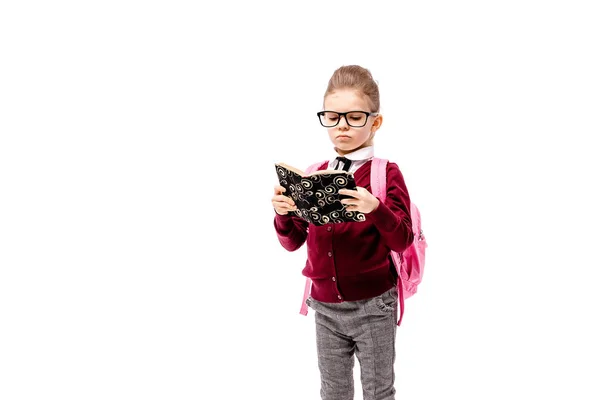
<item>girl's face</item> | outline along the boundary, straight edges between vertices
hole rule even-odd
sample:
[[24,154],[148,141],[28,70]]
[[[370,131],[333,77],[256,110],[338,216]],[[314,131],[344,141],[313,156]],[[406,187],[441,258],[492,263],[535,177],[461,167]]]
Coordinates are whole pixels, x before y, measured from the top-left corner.
[[[337,125],[327,129],[330,139],[334,145],[338,154],[343,155],[347,154],[358,149],[372,145],[372,140],[376,131],[381,126],[382,120],[381,114],[376,116],[368,116],[366,124],[362,127],[353,127],[349,126],[345,118],[341,117]],[[366,97],[356,90],[346,89],[333,92],[324,98],[324,110],[337,112],[360,111],[372,112]],[[351,118],[349,123],[354,124]]]

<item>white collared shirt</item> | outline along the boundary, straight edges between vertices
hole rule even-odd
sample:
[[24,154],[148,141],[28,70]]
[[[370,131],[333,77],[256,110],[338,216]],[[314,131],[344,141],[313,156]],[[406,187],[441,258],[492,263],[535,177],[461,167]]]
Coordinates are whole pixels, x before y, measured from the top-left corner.
[[[351,153],[345,155],[346,158],[352,161],[349,171],[350,173],[354,173],[359,168],[368,161],[374,157],[374,146],[369,146],[357,150]],[[336,169],[338,162],[335,157],[328,163],[327,169]],[[336,157],[339,157],[340,155],[336,153]]]

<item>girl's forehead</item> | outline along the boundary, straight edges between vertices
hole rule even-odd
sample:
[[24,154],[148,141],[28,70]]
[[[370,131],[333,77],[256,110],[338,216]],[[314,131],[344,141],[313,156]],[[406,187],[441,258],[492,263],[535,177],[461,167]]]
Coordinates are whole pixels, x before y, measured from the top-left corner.
[[329,94],[324,98],[324,102],[325,108],[341,107],[346,108],[353,108],[359,110],[361,110],[368,106],[368,102],[366,96],[360,92],[356,90],[348,89],[344,89],[335,91]]

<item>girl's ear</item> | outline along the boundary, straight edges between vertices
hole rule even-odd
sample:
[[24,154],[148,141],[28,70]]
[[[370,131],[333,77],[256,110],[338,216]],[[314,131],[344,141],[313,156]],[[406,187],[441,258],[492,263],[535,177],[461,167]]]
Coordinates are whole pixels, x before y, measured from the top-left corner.
[[375,118],[373,124],[371,128],[371,133],[375,133],[381,126],[383,121],[383,118],[381,114],[380,114],[376,117]]

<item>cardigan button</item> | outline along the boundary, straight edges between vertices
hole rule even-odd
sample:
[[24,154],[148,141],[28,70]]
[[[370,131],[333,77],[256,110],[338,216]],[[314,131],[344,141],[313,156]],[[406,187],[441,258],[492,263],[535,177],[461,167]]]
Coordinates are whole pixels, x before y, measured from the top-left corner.
[[341,300],[342,299],[341,295],[336,296],[339,297],[337,298]]
[[332,229],[332,228],[330,225],[328,228],[327,226],[327,231],[331,231]]
[[336,279],[335,277],[334,277],[332,277],[332,281],[334,281],[335,283]]
[[332,257],[332,253],[330,250],[328,253],[329,258],[330,257]]

